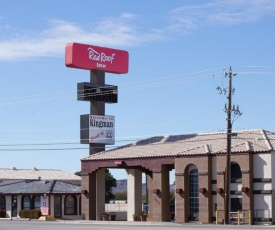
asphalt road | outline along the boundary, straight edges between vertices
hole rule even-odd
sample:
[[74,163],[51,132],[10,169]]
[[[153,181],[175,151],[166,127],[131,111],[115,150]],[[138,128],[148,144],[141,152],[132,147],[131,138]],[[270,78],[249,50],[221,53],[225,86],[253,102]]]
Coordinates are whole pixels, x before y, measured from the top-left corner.
[[230,225],[215,225],[209,224],[205,225],[201,224],[187,224],[165,223],[139,222],[109,222],[75,221],[56,221],[52,222],[48,221],[31,221],[9,220],[0,220],[0,230],[32,230],[36,229],[55,230],[101,230],[138,230],[140,229],[145,230],[182,230],[203,229],[201,230],[225,229],[229,230],[230,229],[243,229],[275,229],[275,226],[265,225],[244,226]]

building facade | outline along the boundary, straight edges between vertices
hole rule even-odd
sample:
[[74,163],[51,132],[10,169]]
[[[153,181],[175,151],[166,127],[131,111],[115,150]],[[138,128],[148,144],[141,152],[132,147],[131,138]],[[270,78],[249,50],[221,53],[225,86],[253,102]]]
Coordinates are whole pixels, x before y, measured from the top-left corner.
[[68,173],[61,170],[30,169],[16,169],[15,167],[11,169],[0,169],[0,209],[5,210],[5,218],[20,218],[20,210],[41,210],[42,215],[50,215],[60,219],[81,219],[81,198],[80,193],[81,189],[80,182],[80,177]]
[[[225,195],[226,137],[226,133],[210,133],[208,134],[200,134],[154,137],[115,149],[95,154],[82,159],[82,215],[84,219],[99,220],[104,211],[104,197],[102,193],[104,186],[102,182],[105,168],[121,168],[126,169],[128,176],[128,210],[127,219],[132,221],[131,214],[141,212],[142,197],[141,192],[141,173],[145,173],[147,178],[149,217],[149,221],[170,221],[169,204],[170,183],[169,178],[169,172],[174,168],[175,176],[175,222],[187,222],[194,221],[202,223],[211,223],[217,220],[217,215],[224,211]],[[232,212],[239,211],[250,213],[246,221],[252,223],[275,222],[275,204],[274,193],[275,181],[271,179],[275,174],[274,162],[275,134],[265,130],[236,131],[232,137],[231,156],[230,207]],[[223,222],[222,214],[218,219]]]

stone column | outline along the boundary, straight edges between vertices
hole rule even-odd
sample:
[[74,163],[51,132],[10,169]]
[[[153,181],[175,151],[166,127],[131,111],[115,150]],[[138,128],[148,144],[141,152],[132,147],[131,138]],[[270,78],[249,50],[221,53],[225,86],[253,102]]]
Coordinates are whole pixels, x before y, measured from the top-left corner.
[[161,170],[153,172],[153,208],[153,216],[152,221],[159,222],[166,221],[170,221],[169,199],[170,195],[169,176],[169,169],[166,165],[162,165]]
[[149,213],[148,217],[149,221],[152,221],[153,219],[154,214],[153,205],[153,180],[152,173],[149,173],[145,176],[147,176],[147,189],[148,199]]
[[140,215],[142,211],[142,172],[138,169],[127,169],[128,176],[127,185],[127,202],[128,206],[127,217],[127,221],[131,221],[133,220],[133,216],[132,216],[134,213],[139,216],[141,216]]
[[99,169],[96,174],[96,205],[95,203],[96,209],[96,220],[102,220],[102,215],[105,211],[105,168],[101,168],[103,169]]
[[[254,215],[254,211],[253,213],[254,208],[253,181],[253,155],[252,153],[244,155],[238,156],[238,162],[236,159],[236,162],[240,165],[242,173],[242,189],[243,187],[242,196],[242,209],[245,210],[251,210],[251,223],[253,223]],[[248,220],[246,220],[246,223],[248,223]],[[235,159],[234,157],[233,160]]]
[[86,175],[82,175],[81,180],[81,188],[82,192],[81,196],[82,218],[84,220],[101,220],[101,216],[102,214],[105,210],[105,169],[100,169],[95,172]]
[[199,184],[200,188],[199,189],[201,190],[199,194],[199,222],[202,223],[212,223],[212,186],[210,182],[211,176],[211,171],[208,171],[204,172],[199,172]]
[[82,175],[81,178],[81,192],[82,190],[81,199],[82,218],[82,220],[96,220],[96,209],[95,205],[96,201],[96,172],[92,172],[94,173]]
[[185,217],[185,196],[187,192],[185,190],[185,183],[184,176],[185,178],[184,170],[180,169],[182,168],[177,168],[178,163],[177,165],[176,163],[175,176],[175,218],[176,222],[180,223],[181,222],[188,222],[188,221]]
[[216,157],[217,163],[216,162],[217,172],[217,183],[216,187],[218,192],[217,193],[217,209],[218,211],[223,210],[224,212],[224,198],[225,180],[225,158],[227,158],[223,155],[221,155]]

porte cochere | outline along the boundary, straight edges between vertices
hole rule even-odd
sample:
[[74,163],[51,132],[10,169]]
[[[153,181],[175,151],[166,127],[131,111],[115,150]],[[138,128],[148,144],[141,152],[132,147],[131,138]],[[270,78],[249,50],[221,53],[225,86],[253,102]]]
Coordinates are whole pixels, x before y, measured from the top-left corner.
[[[146,174],[147,181],[149,212],[149,220],[155,222],[170,221],[169,204],[170,183],[169,178],[169,171],[174,169],[175,175],[175,222],[185,222],[196,221],[200,223],[213,223],[216,219],[216,210],[224,211],[224,176],[226,160],[226,133],[210,133],[208,134],[199,134],[168,136],[157,136],[111,150],[97,153],[89,156],[81,160],[82,168],[82,179],[81,196],[82,218],[88,220],[101,220],[101,216],[105,211],[105,168],[119,168],[126,169],[128,176],[127,192],[128,204],[127,220],[131,222],[133,213],[140,213],[142,208],[142,172]],[[275,159],[274,151],[275,143],[274,139],[275,133],[264,130],[249,130],[236,132],[232,138],[230,200],[232,211],[242,211],[247,210],[251,211],[251,223],[266,220],[273,223],[275,219],[274,204],[273,199],[275,182],[271,179],[275,177]]]

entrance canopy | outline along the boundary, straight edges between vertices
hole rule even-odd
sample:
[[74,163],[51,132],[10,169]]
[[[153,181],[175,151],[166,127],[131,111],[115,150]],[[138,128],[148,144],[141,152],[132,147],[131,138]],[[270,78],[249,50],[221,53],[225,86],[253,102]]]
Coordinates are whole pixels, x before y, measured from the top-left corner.
[[[195,134],[181,135],[161,136],[157,136],[146,139],[110,150],[97,153],[89,156],[82,159],[82,172],[87,173],[91,170],[95,170],[97,166],[102,167],[121,167],[125,168],[129,162],[129,166],[134,166],[133,162],[138,165],[143,165],[146,169],[146,165],[150,162],[162,161],[161,163],[174,164],[174,159],[178,157],[183,157],[226,154],[226,142],[227,138],[226,133],[222,133]],[[250,152],[254,153],[269,152],[275,149],[275,133],[264,130],[248,130],[244,131],[233,132],[232,139],[232,145],[231,154],[240,154]]]

